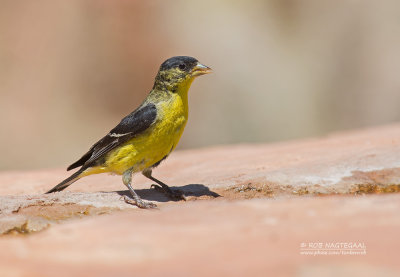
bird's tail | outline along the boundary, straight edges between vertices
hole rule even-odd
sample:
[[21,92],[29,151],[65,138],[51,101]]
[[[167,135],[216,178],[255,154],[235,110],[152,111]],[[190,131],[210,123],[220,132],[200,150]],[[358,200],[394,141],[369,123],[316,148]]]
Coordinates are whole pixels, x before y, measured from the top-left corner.
[[46,194],[63,190],[79,179],[84,176],[79,176],[82,174],[83,170],[79,170],[73,174],[54,187],[50,190],[46,192]]

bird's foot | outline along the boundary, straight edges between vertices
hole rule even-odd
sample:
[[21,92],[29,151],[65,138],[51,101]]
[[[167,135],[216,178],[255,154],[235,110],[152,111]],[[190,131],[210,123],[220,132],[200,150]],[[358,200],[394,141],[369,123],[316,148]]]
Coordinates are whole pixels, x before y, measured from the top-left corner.
[[124,195],[123,198],[124,201],[129,204],[134,205],[140,208],[145,209],[156,209],[157,207],[157,205],[151,202],[146,202],[139,198],[140,199],[135,199],[130,197],[126,195]]
[[162,186],[154,184],[150,186],[152,187],[151,188],[155,189],[155,190],[164,194],[171,199],[176,201],[181,200],[187,201],[186,200],[186,198],[183,192],[183,191],[176,189],[172,190],[170,187],[166,186]]

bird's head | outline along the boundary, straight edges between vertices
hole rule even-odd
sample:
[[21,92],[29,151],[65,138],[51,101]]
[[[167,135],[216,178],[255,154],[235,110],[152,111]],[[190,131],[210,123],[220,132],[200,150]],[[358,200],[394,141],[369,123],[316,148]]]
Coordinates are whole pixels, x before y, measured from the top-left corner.
[[192,81],[197,77],[206,74],[213,72],[210,68],[198,62],[198,60],[192,57],[184,56],[177,56],[166,60],[167,61],[163,62],[156,77],[155,84],[155,88],[163,89],[167,89],[170,91],[175,92],[181,88],[189,87]]

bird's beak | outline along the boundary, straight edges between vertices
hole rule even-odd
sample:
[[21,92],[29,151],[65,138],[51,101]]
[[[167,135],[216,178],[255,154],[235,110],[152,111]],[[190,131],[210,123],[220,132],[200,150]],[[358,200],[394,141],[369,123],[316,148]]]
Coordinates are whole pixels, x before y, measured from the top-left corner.
[[192,69],[192,73],[191,71],[192,76],[196,77],[201,75],[208,74],[212,72],[212,69],[209,67],[202,64],[198,62],[194,68]]

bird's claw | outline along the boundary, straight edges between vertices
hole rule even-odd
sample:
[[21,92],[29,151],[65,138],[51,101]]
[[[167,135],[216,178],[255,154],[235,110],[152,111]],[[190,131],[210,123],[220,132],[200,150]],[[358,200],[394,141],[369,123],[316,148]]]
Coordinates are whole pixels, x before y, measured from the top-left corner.
[[134,205],[140,208],[145,209],[156,209],[157,207],[157,205],[151,202],[144,201],[141,199],[135,199],[130,197],[126,195],[124,195],[123,198],[124,201],[129,204]]
[[159,185],[154,184],[150,186],[152,187],[151,188],[155,189],[155,190],[164,194],[173,200],[182,200],[186,201],[186,198],[183,192],[183,191],[176,189],[172,190],[171,188],[167,187],[163,187]]

